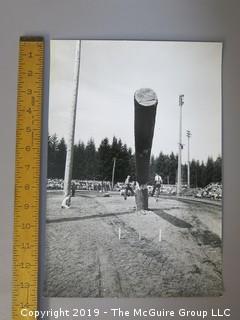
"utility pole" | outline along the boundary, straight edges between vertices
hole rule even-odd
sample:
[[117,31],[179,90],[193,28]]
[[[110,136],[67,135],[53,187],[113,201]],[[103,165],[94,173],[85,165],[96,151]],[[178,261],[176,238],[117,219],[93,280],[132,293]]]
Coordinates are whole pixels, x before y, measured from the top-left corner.
[[118,158],[114,157],[113,159],[113,163],[112,176],[112,191],[114,187],[114,181],[115,173],[116,159]]
[[187,170],[188,168],[187,175],[187,187],[190,188],[190,140],[191,134],[190,130],[187,130],[186,133],[188,140],[188,159]]
[[179,95],[179,105],[180,109],[179,120],[179,145],[178,162],[178,171],[177,188],[177,195],[178,197],[181,193],[182,185],[182,174],[181,170],[182,160],[182,151],[183,147],[182,142],[182,107],[184,103],[184,95],[182,94],[183,95]]
[[76,40],[75,58],[74,73],[73,78],[74,86],[73,93],[73,97],[70,114],[69,132],[67,144],[67,151],[65,167],[64,188],[64,193],[65,197],[70,196],[71,194],[71,184],[72,176],[73,156],[74,138],[75,132],[76,112],[77,106],[78,90],[79,82],[80,64],[81,44],[81,40]]

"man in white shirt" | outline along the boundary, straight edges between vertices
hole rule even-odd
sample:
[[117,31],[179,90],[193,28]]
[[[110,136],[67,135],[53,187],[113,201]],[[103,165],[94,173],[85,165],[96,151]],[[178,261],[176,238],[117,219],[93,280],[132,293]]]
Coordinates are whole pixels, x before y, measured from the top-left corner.
[[160,189],[162,184],[162,180],[161,176],[156,173],[155,175],[154,182],[154,187],[152,193],[152,197],[154,194],[156,189],[158,189],[160,194]]
[[134,194],[134,192],[131,186],[130,185],[130,175],[128,175],[125,181],[125,190],[124,197],[125,201],[127,199],[128,191],[129,189],[131,193],[133,196]]

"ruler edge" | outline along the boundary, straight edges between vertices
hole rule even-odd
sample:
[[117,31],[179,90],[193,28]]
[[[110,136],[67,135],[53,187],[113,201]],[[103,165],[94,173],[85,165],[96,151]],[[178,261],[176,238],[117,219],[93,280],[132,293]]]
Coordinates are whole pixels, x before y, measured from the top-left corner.
[[[39,282],[40,276],[39,272],[40,266],[40,261],[39,261],[41,250],[40,242],[41,234],[41,193],[41,172],[42,138],[42,119],[44,104],[44,92],[45,70],[45,40],[43,36],[20,36],[18,43],[17,68],[17,84],[16,107],[15,148],[15,159],[14,166],[15,170],[14,183],[14,202],[12,234],[12,261],[11,265],[12,267],[11,278],[12,286],[11,313],[11,317],[15,320],[15,311],[16,311],[14,303],[16,298],[14,290],[16,285],[16,270],[15,245],[17,241],[15,234],[17,229],[16,222],[16,206],[17,202],[16,197],[16,180],[17,158],[17,141],[18,143],[17,135],[18,125],[19,99],[20,87],[19,89],[21,69],[20,68],[21,46],[24,42],[29,43],[34,42],[32,43],[38,42],[42,44],[41,53],[42,54],[41,61],[41,82],[40,105],[40,109],[39,116],[40,114],[39,139],[39,146],[38,150],[39,152],[38,161],[39,165],[38,188],[38,208],[37,221],[38,225],[37,230],[37,254],[36,283],[36,307],[39,307],[40,294],[39,289],[40,289]],[[20,315],[18,316],[21,318],[23,317]]]
[[44,45],[45,40],[44,42],[44,37],[40,36],[20,36],[19,41],[19,45],[22,42],[43,42]]

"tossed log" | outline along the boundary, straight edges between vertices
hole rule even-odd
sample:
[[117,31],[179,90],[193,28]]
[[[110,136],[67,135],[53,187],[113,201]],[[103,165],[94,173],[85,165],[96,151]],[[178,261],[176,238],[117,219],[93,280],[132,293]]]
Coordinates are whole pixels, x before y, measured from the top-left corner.
[[143,88],[136,91],[134,95],[135,115],[134,131],[135,133],[135,146],[136,168],[136,172],[137,180],[139,187],[136,191],[136,201],[137,211],[142,209],[147,210],[148,208],[148,192],[147,185],[149,177],[149,167],[152,144],[155,122],[156,110],[158,102],[157,96],[155,92],[151,89],[147,88]]
[[74,137],[75,133],[76,113],[77,106],[78,92],[79,81],[80,65],[81,46],[81,42],[79,39],[76,43],[75,57],[74,74],[73,79],[74,83],[73,94],[73,98],[70,111],[70,115],[69,132],[67,144],[67,152],[65,165],[64,188],[64,201],[66,197],[71,196],[71,185],[72,177],[73,157]]

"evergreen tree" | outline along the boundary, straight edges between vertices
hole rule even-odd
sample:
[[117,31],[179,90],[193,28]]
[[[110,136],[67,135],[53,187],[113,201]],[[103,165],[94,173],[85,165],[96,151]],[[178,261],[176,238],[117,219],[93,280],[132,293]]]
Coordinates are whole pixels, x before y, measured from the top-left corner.
[[112,169],[112,156],[110,152],[111,150],[111,145],[110,147],[108,138],[104,138],[101,142],[101,143],[98,149],[98,177],[102,180],[111,180],[111,176],[112,172],[111,167]]
[[85,145],[84,143],[79,141],[77,145],[74,145],[74,149],[73,166],[73,179],[85,179],[86,177],[86,169],[85,150]]
[[201,178],[201,166],[199,160],[197,160],[196,163],[196,180],[197,178],[198,187],[202,187],[204,186],[202,181]]
[[[108,138],[102,140],[97,150],[93,139],[88,140],[87,145],[80,141],[77,145],[74,145],[73,168],[73,179],[87,179],[106,180],[111,181],[112,177],[113,159],[116,158],[115,177],[115,182],[123,182],[127,175],[131,175],[132,179],[135,180],[136,169],[135,156],[130,148],[119,139],[114,136],[110,145]],[[210,156],[206,163],[197,161],[193,159],[190,163],[190,187],[203,187],[212,182],[222,182],[222,159],[220,156],[214,161]],[[57,134],[48,135],[48,178],[64,178],[64,174],[66,157],[66,144],[64,138],[58,139]],[[175,184],[178,164],[178,157],[172,151],[169,156],[161,152],[158,157],[151,156],[149,170],[149,183],[154,183],[154,175],[157,171],[162,177],[164,183]],[[182,164],[182,178],[183,183],[187,183],[187,164]]]
[[157,159],[156,158],[156,163],[155,167],[156,169],[156,173],[158,173],[162,178],[164,182],[165,178],[164,180],[165,176],[165,157],[163,153],[161,151],[160,153]]
[[66,156],[66,144],[64,138],[62,138],[58,144],[57,146],[56,159],[55,165],[56,167],[56,176],[63,179],[64,177],[65,166]]
[[136,180],[136,161],[135,154],[133,154],[131,148],[128,149],[129,158],[130,174],[133,180]]
[[213,182],[221,182],[222,180],[222,159],[219,155],[214,163],[213,178]]
[[48,169],[47,174],[48,178],[57,178],[56,165],[57,153],[58,139],[56,134],[52,135],[53,136],[48,135]]
[[194,188],[198,187],[198,180],[202,178],[200,177],[198,177],[197,170],[197,168],[196,161],[193,159],[190,164],[190,183],[191,187],[195,187]]
[[208,184],[212,182],[213,182],[214,172],[214,162],[212,158],[210,157],[208,157],[206,165],[206,184]]
[[154,156],[152,155],[150,159],[149,174],[149,181],[152,185],[154,182],[154,177],[156,170],[156,162]]
[[[115,160],[115,169],[114,182],[117,181],[121,181],[122,175],[123,174],[122,171],[124,165],[124,161],[122,157],[122,144],[121,140],[119,140],[114,136],[112,140],[112,143],[110,149],[110,158],[111,162],[108,164],[112,167],[108,169],[110,170],[113,170],[114,158]],[[112,178],[112,171],[111,172],[111,180]]]
[[[118,171],[119,169],[118,176],[119,181],[123,181],[126,179],[127,175],[131,175],[131,179],[134,180],[135,180],[135,173],[131,172],[131,150],[128,149],[126,144],[125,144],[121,146],[121,147],[120,157],[121,161],[119,161],[119,164]],[[119,141],[122,145],[122,143],[119,139]],[[119,142],[119,146],[120,148],[120,144]]]
[[200,186],[202,187],[206,186],[207,182],[206,171],[206,167],[203,161],[202,161],[200,166],[201,174],[200,180],[201,180]]
[[168,177],[169,175],[169,183],[171,184],[175,184],[176,182],[177,171],[178,163],[178,157],[174,155],[174,154],[172,151],[169,157],[169,169],[168,173],[169,171]]
[[97,157],[95,145],[94,140],[91,138],[87,143],[85,150],[85,163],[86,167],[85,172],[86,179],[92,180],[95,179],[95,178],[97,174]]
[[187,164],[183,164],[182,167],[182,183],[185,185],[187,185],[187,179],[188,169],[186,168],[188,168]]

